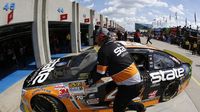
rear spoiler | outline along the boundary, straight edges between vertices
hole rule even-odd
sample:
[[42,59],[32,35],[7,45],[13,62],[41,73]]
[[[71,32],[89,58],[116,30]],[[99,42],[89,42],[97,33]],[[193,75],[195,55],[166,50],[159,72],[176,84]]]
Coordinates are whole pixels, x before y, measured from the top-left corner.
[[172,51],[164,49],[163,51],[168,53],[175,57],[183,62],[188,63],[191,65],[192,65],[193,61],[185,56],[182,55]]

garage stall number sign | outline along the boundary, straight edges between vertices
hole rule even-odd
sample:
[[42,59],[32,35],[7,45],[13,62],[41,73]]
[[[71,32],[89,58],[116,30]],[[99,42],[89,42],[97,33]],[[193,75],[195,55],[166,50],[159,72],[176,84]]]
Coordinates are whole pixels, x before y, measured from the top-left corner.
[[7,24],[8,24],[13,20],[13,16],[14,14],[12,10],[8,15],[7,18]]
[[3,10],[8,11],[9,11],[10,8],[11,11],[15,10],[15,3],[6,3],[3,8]]
[[84,21],[85,23],[89,23],[90,21],[90,19],[89,18],[85,18]]
[[68,14],[61,14],[60,17],[60,21],[67,20],[68,18]]
[[58,8],[57,11],[59,13],[64,13],[64,8]]
[[58,60],[55,60],[51,62],[42,68],[41,70],[33,81],[32,84],[33,86],[37,81],[37,83],[41,83],[45,81],[48,77],[50,72],[55,69],[54,68],[54,67],[57,62],[59,62],[60,59],[56,59]]
[[68,18],[68,14],[66,13],[64,13],[64,8],[63,7],[59,7],[57,10],[58,13],[60,13],[60,21],[67,20]]
[[151,79],[151,81],[154,85],[154,83],[158,83],[162,81],[168,81],[173,80],[177,78],[179,78],[183,76],[184,76],[184,69],[182,68],[175,69],[173,68],[172,70],[168,70],[164,71],[160,70],[157,72],[150,73]]
[[7,18],[7,24],[9,24],[13,19],[15,7],[15,3],[6,3],[3,8],[3,10],[7,12],[8,11],[10,10],[11,12],[8,13]]

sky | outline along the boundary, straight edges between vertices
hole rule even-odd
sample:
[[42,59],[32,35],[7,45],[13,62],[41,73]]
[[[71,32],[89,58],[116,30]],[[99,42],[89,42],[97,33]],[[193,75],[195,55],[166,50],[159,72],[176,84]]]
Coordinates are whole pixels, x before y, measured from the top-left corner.
[[[151,24],[155,27],[168,27],[180,25],[183,26],[186,24],[186,19],[187,21],[187,26],[192,25],[192,27],[196,29],[197,25],[200,26],[200,8],[198,8],[199,4],[200,4],[200,0],[70,0],[80,3],[80,5],[93,9],[98,12],[106,16],[110,19],[115,21],[120,25],[129,31],[134,31],[135,29],[135,23]],[[197,21],[195,25],[195,21],[194,16],[196,12],[196,19]]]

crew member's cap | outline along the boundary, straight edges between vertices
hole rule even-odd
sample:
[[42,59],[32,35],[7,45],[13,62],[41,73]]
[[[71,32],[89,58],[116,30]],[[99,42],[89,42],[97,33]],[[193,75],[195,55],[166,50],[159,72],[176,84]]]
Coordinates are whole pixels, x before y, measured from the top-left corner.
[[105,28],[100,28],[97,30],[97,34],[95,35],[99,36],[97,35],[108,36],[109,38],[110,34],[109,31]]

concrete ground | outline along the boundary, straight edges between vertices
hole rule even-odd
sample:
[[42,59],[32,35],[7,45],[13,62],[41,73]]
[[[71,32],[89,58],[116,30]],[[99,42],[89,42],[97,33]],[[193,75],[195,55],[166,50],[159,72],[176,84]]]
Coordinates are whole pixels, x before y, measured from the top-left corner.
[[[193,66],[192,64],[193,70],[193,75],[189,85],[184,92],[183,92],[179,95],[173,99],[167,102],[163,103],[147,108],[147,112],[200,112],[200,66],[200,56],[194,55],[192,55],[192,53],[190,51],[182,49],[175,45],[171,45],[167,43],[155,40],[151,40],[153,44],[151,45],[160,49],[166,49],[171,50],[186,56],[193,60]],[[0,112],[19,112],[20,98],[21,90],[24,78],[22,80],[16,83],[12,86],[2,93],[0,95]],[[142,43],[146,43],[146,38],[142,38]]]

